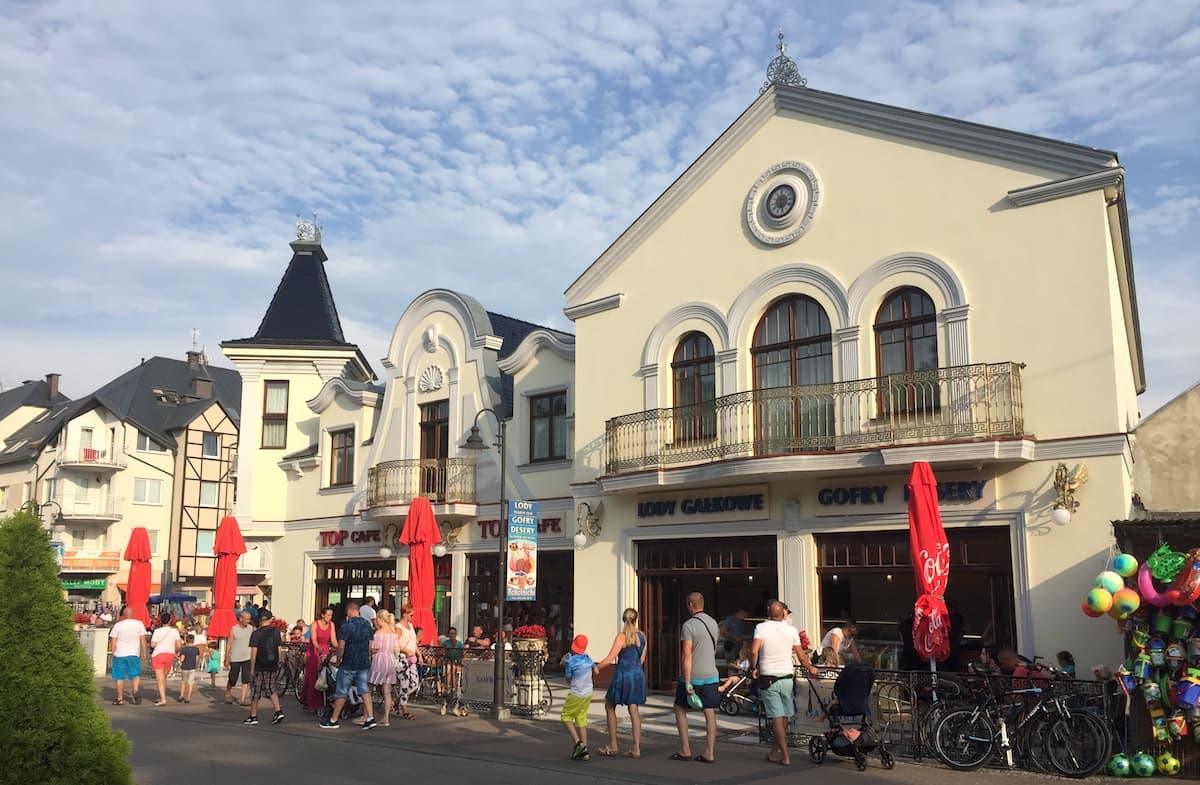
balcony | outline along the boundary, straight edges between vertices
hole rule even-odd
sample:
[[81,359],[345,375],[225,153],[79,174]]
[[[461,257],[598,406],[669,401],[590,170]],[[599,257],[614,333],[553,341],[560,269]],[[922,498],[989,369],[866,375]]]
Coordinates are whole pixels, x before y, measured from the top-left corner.
[[119,551],[105,551],[98,554],[83,554],[77,551],[64,551],[60,573],[117,573],[121,567],[121,561]]
[[59,448],[57,460],[59,465],[66,468],[89,469],[100,471],[110,471],[125,468],[126,460],[121,444],[113,444],[105,447],[83,446],[71,444]]
[[[437,514],[454,514],[454,510],[462,505],[471,505],[473,511],[476,495],[476,473],[474,460],[466,458],[445,458],[441,459],[408,459],[383,462],[368,470],[367,507],[372,509],[393,506],[407,506],[414,497],[423,496],[433,503]],[[444,509],[438,510],[436,505],[443,505]]]
[[247,544],[248,550],[237,559],[237,571],[239,575],[256,574],[266,574],[270,572],[271,556],[270,544],[263,542]]
[[68,521],[87,521],[112,522],[122,520],[124,507],[124,499],[120,498],[105,497],[99,494],[91,494],[86,498],[82,498],[69,494],[55,496],[54,501],[59,505],[64,519]]
[[639,412],[613,418],[606,423],[606,474],[611,475],[709,463],[725,460],[1019,436],[1024,433],[1019,364],[1008,362],[950,367],[854,381],[772,388],[737,393],[699,404]]

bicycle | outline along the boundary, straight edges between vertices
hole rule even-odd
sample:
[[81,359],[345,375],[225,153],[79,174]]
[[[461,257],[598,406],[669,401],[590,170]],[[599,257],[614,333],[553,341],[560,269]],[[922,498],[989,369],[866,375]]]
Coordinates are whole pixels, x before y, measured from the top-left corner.
[[301,700],[305,675],[305,644],[293,644],[284,642],[280,645],[279,650],[280,663],[276,673],[275,688],[279,695],[285,695],[290,691],[294,694],[297,700]]
[[[1014,768],[1018,752],[1038,769],[1072,778],[1086,777],[1100,770],[1108,759],[1112,741],[1107,726],[1097,717],[1089,712],[1069,709],[1067,698],[1055,694],[1052,684],[1046,689],[1034,685],[1004,690],[998,688],[999,677],[988,674],[983,680],[988,695],[973,708],[950,711],[941,717],[932,733],[934,754],[947,766],[959,770],[974,770],[989,762],[997,752],[1002,753],[1006,767]],[[1009,714],[1015,709],[1017,713],[1010,731]],[[1029,698],[1035,699],[1032,706],[1023,708]]]

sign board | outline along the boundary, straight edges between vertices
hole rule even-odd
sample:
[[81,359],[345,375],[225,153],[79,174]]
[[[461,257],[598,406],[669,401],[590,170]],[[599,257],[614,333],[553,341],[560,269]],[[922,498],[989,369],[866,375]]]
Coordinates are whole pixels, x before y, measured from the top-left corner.
[[380,529],[368,530],[339,530],[319,531],[321,549],[341,547],[348,541],[353,544],[383,544],[382,533]]
[[539,524],[538,517],[538,503],[511,499],[508,503],[508,537],[506,595],[507,601],[536,601],[537,584],[537,545]]
[[63,564],[65,549],[64,543],[60,541],[51,541],[51,546],[54,552],[55,556],[56,567],[61,571]]
[[85,579],[63,579],[61,582],[63,589],[69,589],[104,590],[107,586],[107,580],[104,578],[87,578]]
[[[907,476],[883,478],[856,478],[844,480],[832,480],[821,483],[815,494],[815,512],[816,516],[902,513],[906,513],[908,499]],[[949,472],[937,477],[938,503],[941,510],[967,509],[974,510],[994,507],[996,500],[995,479],[985,476]]]
[[768,520],[770,515],[769,485],[758,485],[696,489],[643,496],[638,496],[636,514],[639,525],[732,522],[751,520]]
[[[464,659],[462,663],[463,673],[463,699],[467,701],[485,703],[492,703],[494,696],[494,679],[495,662],[491,659]],[[513,690],[513,675],[511,667],[505,667],[505,696],[511,695]]]

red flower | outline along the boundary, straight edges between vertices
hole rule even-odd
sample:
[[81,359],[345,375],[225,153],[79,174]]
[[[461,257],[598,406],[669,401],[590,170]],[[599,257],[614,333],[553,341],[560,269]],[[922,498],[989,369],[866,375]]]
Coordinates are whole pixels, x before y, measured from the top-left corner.
[[515,629],[511,635],[515,638],[546,638],[546,632],[544,626],[533,624],[535,625],[524,625]]

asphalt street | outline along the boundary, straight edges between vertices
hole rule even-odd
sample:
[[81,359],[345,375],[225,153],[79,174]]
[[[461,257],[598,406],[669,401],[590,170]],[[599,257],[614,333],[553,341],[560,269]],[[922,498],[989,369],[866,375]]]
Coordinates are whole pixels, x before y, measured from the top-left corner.
[[[287,718],[279,725],[270,725],[271,707],[264,701],[259,713],[263,724],[252,728],[241,724],[247,710],[221,703],[219,691],[198,692],[192,703],[155,707],[151,699],[135,705],[111,706],[111,681],[98,697],[116,727],[126,732],[133,741],[132,762],[137,785],[259,785],[279,781],[294,785],[389,782],[481,783],[540,785],[605,782],[686,785],[692,783],[794,783],[800,778],[831,784],[885,782],[906,785],[987,785],[1038,780],[1034,775],[996,771],[963,774],[932,766],[899,762],[893,771],[884,771],[874,756],[867,771],[858,773],[850,761],[835,758],[818,767],[800,750],[794,750],[790,769],[764,761],[765,747],[749,742],[744,735],[727,736],[718,744],[716,764],[670,761],[677,739],[659,732],[645,735],[641,758],[602,757],[594,752],[603,742],[603,723],[591,725],[592,760],[582,763],[569,760],[570,744],[560,722],[516,719],[500,723],[477,717],[442,716],[423,707],[414,707],[417,718],[366,731],[346,722],[337,730],[321,730],[312,716],[302,713],[294,700],[283,700]],[[621,749],[628,750],[627,719],[622,724]],[[695,738],[692,751],[700,749]]]

